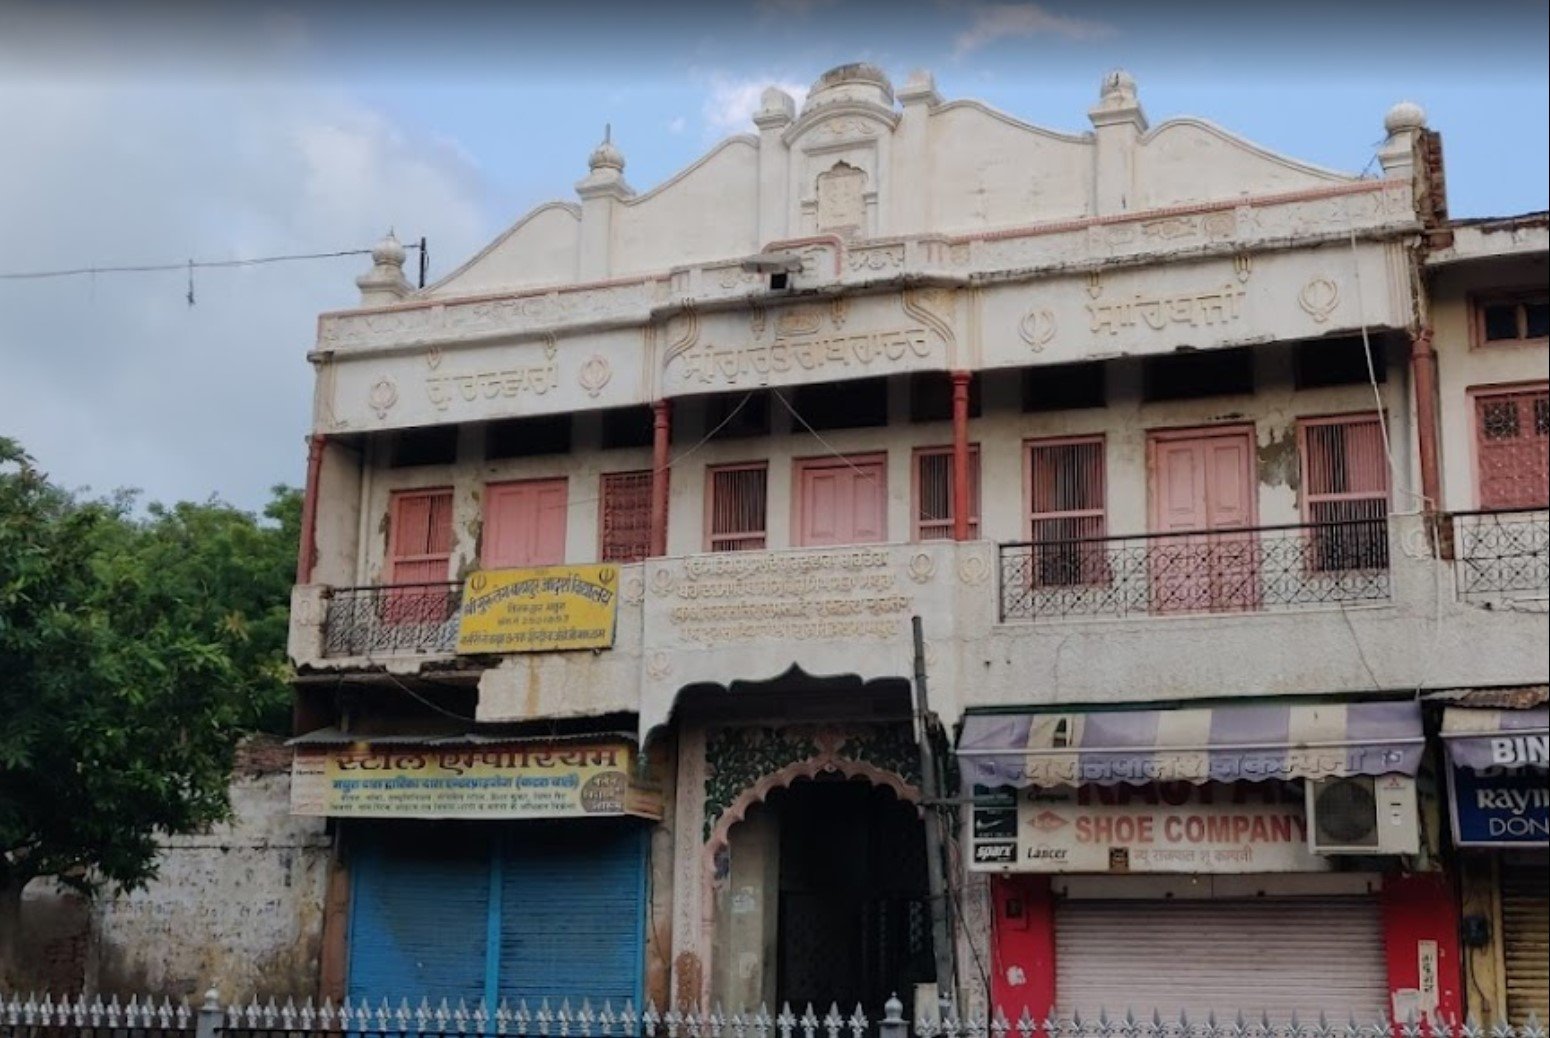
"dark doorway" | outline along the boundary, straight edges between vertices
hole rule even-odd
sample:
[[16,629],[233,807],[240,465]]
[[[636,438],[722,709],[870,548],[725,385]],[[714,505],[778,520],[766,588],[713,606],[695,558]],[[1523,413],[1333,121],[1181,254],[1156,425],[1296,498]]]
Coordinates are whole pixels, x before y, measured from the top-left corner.
[[895,992],[910,1007],[914,984],[933,979],[932,949],[923,826],[914,805],[899,800],[891,790],[835,775],[802,782],[771,794],[765,805],[778,814],[780,836],[776,990],[778,1003],[801,1007],[810,1003],[821,1012],[834,1002],[849,1011],[858,1001],[867,1007],[879,1006]]

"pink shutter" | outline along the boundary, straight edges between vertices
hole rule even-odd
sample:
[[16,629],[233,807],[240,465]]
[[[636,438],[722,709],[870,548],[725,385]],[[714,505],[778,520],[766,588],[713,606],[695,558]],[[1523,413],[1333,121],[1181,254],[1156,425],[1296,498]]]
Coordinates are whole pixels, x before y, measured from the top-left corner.
[[1542,387],[1519,392],[1483,394],[1476,396],[1476,428],[1479,504],[1482,509],[1517,509],[1543,507],[1550,501],[1550,391]]
[[390,505],[390,543],[388,581],[394,585],[448,581],[452,526],[452,492],[448,490],[408,491],[393,493]]
[[486,488],[486,505],[481,567],[491,569],[552,565],[564,562],[567,501],[567,484],[565,479],[526,481],[491,485]]
[[881,542],[886,540],[886,476],[884,459],[874,457],[815,460],[798,464],[798,519],[797,542],[804,546],[832,546]]

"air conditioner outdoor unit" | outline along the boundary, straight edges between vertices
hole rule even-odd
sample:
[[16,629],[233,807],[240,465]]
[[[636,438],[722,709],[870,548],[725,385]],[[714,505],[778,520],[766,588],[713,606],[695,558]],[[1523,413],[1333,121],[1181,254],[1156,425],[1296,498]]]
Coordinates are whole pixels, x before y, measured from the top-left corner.
[[1416,854],[1419,850],[1419,829],[1415,780],[1408,776],[1392,774],[1380,776],[1359,776],[1313,780],[1306,782],[1306,808],[1310,851],[1320,854],[1381,855]]

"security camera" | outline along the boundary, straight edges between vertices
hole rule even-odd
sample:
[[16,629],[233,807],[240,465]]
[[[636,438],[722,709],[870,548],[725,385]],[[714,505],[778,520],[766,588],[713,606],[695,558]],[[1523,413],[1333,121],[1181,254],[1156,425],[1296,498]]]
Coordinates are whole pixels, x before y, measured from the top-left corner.
[[790,253],[763,253],[743,260],[741,264],[742,270],[753,273],[774,274],[786,274],[800,272],[803,266],[801,258]]

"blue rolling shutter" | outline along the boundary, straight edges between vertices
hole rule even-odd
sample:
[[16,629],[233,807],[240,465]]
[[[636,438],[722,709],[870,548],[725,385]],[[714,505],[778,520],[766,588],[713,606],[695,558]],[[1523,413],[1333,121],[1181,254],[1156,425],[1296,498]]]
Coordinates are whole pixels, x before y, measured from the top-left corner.
[[373,825],[351,840],[352,901],[349,917],[349,995],[352,1000],[367,998],[375,1005],[385,998],[396,1008],[402,998],[417,1004],[420,998],[477,1001],[486,990],[487,924],[491,902],[490,845],[484,829],[469,826],[445,827],[420,824],[403,827]]
[[564,998],[577,1007],[584,997],[597,1009],[606,999],[617,1010],[627,998],[641,1006],[644,937],[646,829],[631,819],[528,823],[510,830],[501,849],[501,931],[498,982],[500,993],[514,1006],[520,997],[533,1009],[546,997],[556,1009]]

